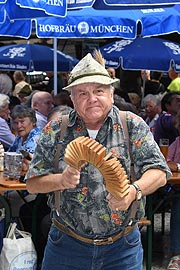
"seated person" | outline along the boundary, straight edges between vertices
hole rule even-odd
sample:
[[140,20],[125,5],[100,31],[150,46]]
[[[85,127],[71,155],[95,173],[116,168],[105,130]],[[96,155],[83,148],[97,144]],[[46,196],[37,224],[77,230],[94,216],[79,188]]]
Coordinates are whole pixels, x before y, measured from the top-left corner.
[[[7,151],[11,152],[15,152],[20,153],[20,150],[24,150],[31,154],[33,154],[35,150],[36,145],[39,138],[40,137],[41,129],[37,128],[36,125],[36,120],[35,111],[32,109],[24,105],[16,105],[13,109],[11,114],[13,127],[17,133],[17,134],[14,141]],[[7,195],[9,200],[13,202],[11,203],[12,207],[12,215],[16,217],[20,216],[19,215],[19,209],[24,202],[18,195],[17,197],[17,192],[15,191],[11,191],[6,194]],[[23,169],[25,172],[28,168],[28,166],[30,161],[25,158],[23,158]],[[22,196],[26,196],[27,194],[27,200],[31,200],[35,198],[36,196],[28,194],[26,191],[22,191]]]
[[161,93],[163,93],[165,91],[165,87],[164,86],[160,81],[163,74],[162,72],[161,72],[154,71],[150,73],[150,77],[151,79],[146,81],[145,83],[144,96],[149,95],[147,94],[151,94],[155,95]]
[[[170,222],[170,250],[172,254],[167,270],[177,269],[180,269],[180,235],[179,231],[180,217],[180,211],[179,213],[180,205],[180,197],[178,196],[174,196],[176,197],[172,197],[171,217]],[[169,166],[172,171],[180,171],[180,136],[178,136],[174,142],[169,146],[168,154],[168,158],[167,161]]]
[[[18,105],[13,108],[11,115],[13,126],[17,133],[14,143],[10,147],[8,151],[12,152],[16,152],[20,153],[20,150],[24,150],[28,152],[32,158],[34,152],[39,138],[41,133],[41,129],[36,126],[36,115],[34,109],[30,108],[25,105]],[[15,191],[11,191],[6,193],[10,202],[12,210],[12,217],[20,217],[24,230],[32,233],[32,227],[31,229],[32,221],[32,208],[34,204],[37,194],[30,194],[26,191],[21,191],[20,195]],[[46,205],[46,196],[43,200],[43,206],[41,205],[42,208],[38,217],[38,224],[40,224],[39,218],[43,215],[46,215],[49,209]],[[23,157],[23,170],[27,171],[30,161]],[[36,249],[39,254],[39,248],[37,248],[37,242],[36,245]],[[24,198],[28,203],[28,204],[24,203]],[[40,235],[39,231],[37,235]],[[41,247],[42,251],[43,251],[42,245]]]
[[15,71],[13,75],[14,83],[15,81],[15,86],[13,92],[13,96],[19,97],[18,96],[18,94],[22,88],[26,85],[27,85],[32,89],[31,85],[29,85],[26,81],[26,76],[24,72],[20,71]]
[[164,138],[169,139],[169,144],[171,144],[180,134],[179,130],[175,127],[176,122],[179,117],[178,114],[178,110],[180,110],[180,94],[177,92],[170,92],[165,95],[164,96],[161,101],[161,107],[162,111],[158,118],[156,122],[154,133],[154,137],[156,142],[159,144],[159,142],[160,138]]
[[44,128],[47,123],[47,116],[50,112],[54,106],[53,101],[53,99],[50,93],[43,91],[38,91],[34,94],[33,94],[31,102],[31,107],[35,110],[36,114],[37,122],[37,127],[42,128]]
[[129,102],[127,102],[120,96],[116,94],[114,94],[114,105],[116,105],[120,110],[125,111],[131,111],[136,114],[138,113],[136,107],[136,106]]
[[48,115],[47,117],[48,121],[48,122],[61,116],[62,115],[68,115],[72,109],[71,107],[64,105],[61,105],[54,107]]
[[32,93],[32,89],[30,85],[29,84],[25,84],[27,85],[23,86],[17,94],[18,99],[19,99],[21,104],[26,104],[26,103],[30,97],[31,93]]
[[144,119],[145,121],[149,126],[152,131],[154,130],[155,124],[159,116],[159,98],[157,95],[148,94],[144,99],[145,116]]
[[8,96],[4,94],[0,94],[0,140],[5,150],[6,151],[14,141],[15,140],[15,136],[12,132],[9,125],[10,113],[10,111],[9,107],[10,101],[9,96]]
[[67,90],[62,90],[60,93],[55,96],[54,97],[54,102],[55,106],[61,105],[65,105],[70,107],[73,108],[73,104],[71,99],[70,94]]
[[128,93],[128,94],[131,104],[135,106],[137,111],[138,116],[141,112],[141,100],[140,96],[136,93],[131,92],[133,93]]
[[[11,115],[13,128],[17,133],[17,135],[14,141],[10,147],[8,151],[11,152],[15,152],[20,153],[20,150],[24,150],[31,154],[33,154],[38,140],[40,136],[41,130],[40,128],[36,127],[36,118],[35,111],[31,108],[26,107],[28,106],[22,105],[16,105],[13,109]],[[24,164],[24,168],[26,170],[27,170],[26,165]],[[25,164],[25,161],[27,165],[27,160],[24,160]]]
[[3,171],[4,169],[4,163],[3,165],[4,161],[4,148],[2,144],[1,143],[0,141],[0,171]]

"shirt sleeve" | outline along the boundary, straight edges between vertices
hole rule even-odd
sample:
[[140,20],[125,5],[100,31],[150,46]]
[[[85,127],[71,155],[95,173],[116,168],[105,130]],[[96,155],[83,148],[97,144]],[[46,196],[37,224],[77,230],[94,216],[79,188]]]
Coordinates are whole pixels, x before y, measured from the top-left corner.
[[58,140],[59,142],[60,132],[61,120],[53,120],[49,123],[48,123],[42,131],[39,139],[32,159],[27,173],[25,179],[40,175],[43,175],[50,174],[55,172],[55,168],[54,161],[57,148]]
[[8,149],[14,141],[15,140],[15,136],[11,131],[7,123],[4,119],[1,118],[0,125],[1,126],[0,131],[0,140],[5,148]]

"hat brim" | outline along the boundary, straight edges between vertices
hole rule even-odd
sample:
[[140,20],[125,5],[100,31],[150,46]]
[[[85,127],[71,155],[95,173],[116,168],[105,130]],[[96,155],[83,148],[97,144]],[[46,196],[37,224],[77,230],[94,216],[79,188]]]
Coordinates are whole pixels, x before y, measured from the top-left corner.
[[90,76],[85,76],[76,80],[68,85],[69,86],[64,87],[63,90],[67,90],[70,91],[72,87],[82,84],[87,83],[97,83],[105,85],[110,85],[115,84],[113,83],[120,81],[117,79],[113,79],[107,76],[97,75],[94,75]]

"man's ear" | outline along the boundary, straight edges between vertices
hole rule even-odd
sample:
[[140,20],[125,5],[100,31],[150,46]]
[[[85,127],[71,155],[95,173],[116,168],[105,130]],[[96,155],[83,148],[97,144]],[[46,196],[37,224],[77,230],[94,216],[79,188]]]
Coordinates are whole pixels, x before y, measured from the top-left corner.
[[111,94],[111,98],[113,105],[114,103],[114,91],[112,91]]

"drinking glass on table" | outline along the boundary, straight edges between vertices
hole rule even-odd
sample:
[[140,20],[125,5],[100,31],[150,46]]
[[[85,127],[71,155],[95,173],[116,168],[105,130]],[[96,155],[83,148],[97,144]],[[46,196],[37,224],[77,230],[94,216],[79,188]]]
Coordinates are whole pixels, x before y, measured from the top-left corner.
[[18,153],[14,152],[5,152],[4,155],[4,175],[9,177],[11,179],[19,179],[21,175],[22,169],[22,155]]
[[165,158],[166,160],[168,155],[169,140],[170,139],[162,138],[159,140],[159,146],[161,151]]

